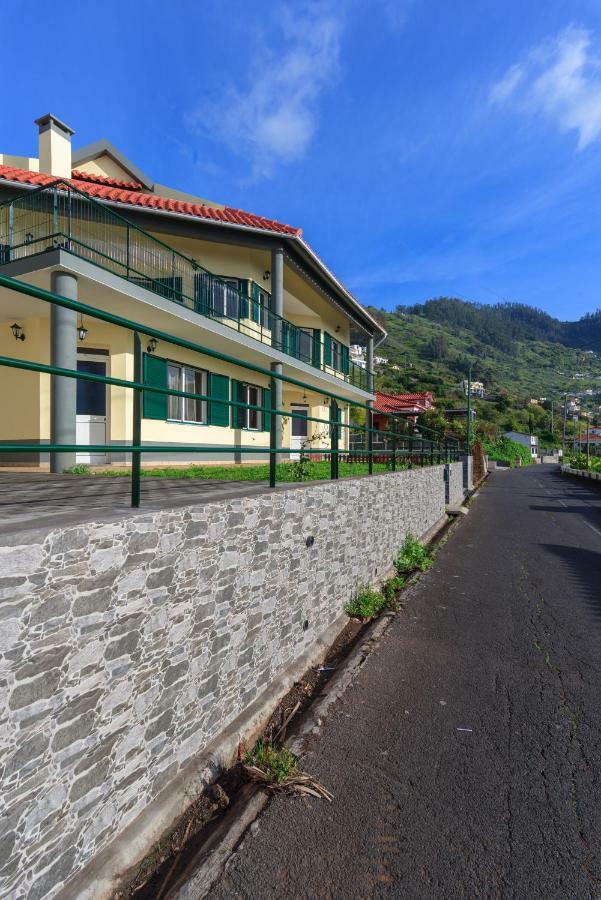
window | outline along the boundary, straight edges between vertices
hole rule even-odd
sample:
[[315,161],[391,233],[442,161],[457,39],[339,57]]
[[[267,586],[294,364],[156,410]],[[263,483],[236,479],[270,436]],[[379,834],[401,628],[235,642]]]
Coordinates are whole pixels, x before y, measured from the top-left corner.
[[214,315],[232,318],[239,318],[239,286],[238,279],[227,278],[213,280],[212,289],[212,310]]
[[271,318],[270,314],[271,302],[271,298],[268,292],[264,290],[255,282],[252,283],[252,297],[250,311],[250,319],[266,329],[271,329]]
[[[168,367],[168,385],[170,389],[205,395],[207,394],[207,373],[191,367],[169,362]],[[207,423],[207,402],[203,400],[173,396],[168,397],[168,418],[172,420],[200,423]]]
[[311,363],[312,361],[313,347],[313,335],[311,330],[302,328],[299,328],[297,333],[298,349],[298,358],[306,362]]

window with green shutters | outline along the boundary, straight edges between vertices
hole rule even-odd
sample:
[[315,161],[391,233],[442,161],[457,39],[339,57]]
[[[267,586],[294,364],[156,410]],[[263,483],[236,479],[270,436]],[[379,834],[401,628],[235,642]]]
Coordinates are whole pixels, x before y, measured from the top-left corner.
[[[145,383],[155,387],[168,388],[167,373],[168,368],[166,359],[149,354],[143,354],[143,378]],[[150,419],[167,420],[168,395],[143,391],[143,417]]]
[[226,376],[220,375],[213,373],[209,373],[208,381],[209,387],[208,395],[211,398],[208,405],[208,420],[210,425],[225,426],[229,426],[229,404],[218,401],[229,401],[230,397],[230,379]]
[[330,367],[332,366],[332,338],[328,333],[324,333],[324,365]]
[[260,407],[264,405],[264,398],[266,390],[255,385],[237,381],[232,381],[232,398],[248,406],[232,407],[231,418],[232,427],[241,429],[254,430],[265,430],[263,414],[257,409],[247,407]]
[[349,348],[345,345],[341,345],[341,370],[344,375],[349,374]]
[[[240,429],[245,427],[246,417],[246,409],[242,406],[231,406],[231,427]],[[246,403],[245,386],[243,382],[232,379],[232,400]]]

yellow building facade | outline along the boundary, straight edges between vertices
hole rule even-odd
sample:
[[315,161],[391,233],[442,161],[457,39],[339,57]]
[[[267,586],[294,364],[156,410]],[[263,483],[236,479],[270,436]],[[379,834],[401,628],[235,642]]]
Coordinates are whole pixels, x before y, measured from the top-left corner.
[[[157,185],[105,140],[74,152],[71,145],[73,130],[50,114],[39,119],[39,158],[0,155],[0,274],[70,297],[75,308],[55,311],[44,301],[0,286],[0,355],[73,369],[89,375],[131,380],[135,377],[134,331],[84,314],[85,305],[135,322],[142,349],[141,374],[147,385],[201,395],[198,399],[143,392],[141,445],[161,445],[161,452],[144,454],[144,465],[160,462],[247,462],[266,458],[264,451],[270,444],[271,409],[277,408],[277,442],[283,458],[330,446],[329,426],[310,419],[329,420],[334,393],[341,423],[348,422],[350,406],[373,400],[373,379],[349,360],[349,344],[358,334],[370,351],[385,336],[381,327],[334,276],[304,240],[299,229]],[[107,466],[127,463],[134,434],[134,392],[127,387],[1,367],[0,461],[5,465],[49,465],[45,444],[77,444],[80,450],[51,456],[50,463],[56,472],[75,463]],[[29,453],[1,452],[2,444],[31,443]],[[269,371],[303,384],[271,379]],[[169,341],[168,335],[194,345],[195,349]],[[347,429],[341,428],[340,447],[347,447]]]

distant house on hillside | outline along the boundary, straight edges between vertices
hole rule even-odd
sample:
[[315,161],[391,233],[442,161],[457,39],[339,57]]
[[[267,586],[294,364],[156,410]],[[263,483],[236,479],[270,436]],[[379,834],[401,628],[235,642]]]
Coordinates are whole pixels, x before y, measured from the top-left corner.
[[529,448],[531,453],[532,457],[536,458],[538,455],[538,437],[535,435],[513,431],[503,432],[503,436],[517,443]]
[[434,407],[434,398],[432,392],[421,392],[406,394],[388,394],[376,391],[376,398],[374,404],[374,427],[381,430],[388,430],[390,416],[401,416],[414,423],[420,414]]
[[476,397],[483,398],[485,394],[485,390],[483,382],[479,381],[471,381],[471,387],[467,379],[464,379],[461,384],[461,388],[463,392],[467,395],[469,385],[471,388],[471,395]]

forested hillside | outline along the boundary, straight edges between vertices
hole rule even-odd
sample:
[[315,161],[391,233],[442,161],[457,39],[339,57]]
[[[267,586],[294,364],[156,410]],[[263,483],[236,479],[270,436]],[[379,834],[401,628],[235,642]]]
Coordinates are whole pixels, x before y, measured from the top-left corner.
[[[452,298],[438,298],[416,306],[399,307],[392,312],[372,308],[371,312],[386,326],[388,337],[376,353],[388,359],[388,364],[378,366],[378,386],[387,391],[432,389],[441,405],[452,406],[466,402],[458,388],[471,363],[473,379],[484,382],[488,400],[476,404],[480,420],[491,422],[498,428],[529,428],[548,429],[550,425],[550,400],[555,399],[558,408],[560,399],[567,392],[572,395],[590,390],[601,392],[601,311],[575,322],[562,322],[539,310],[521,304],[507,303],[487,307]],[[583,407],[597,415],[601,397],[583,397]],[[539,409],[528,401],[546,399]]]

